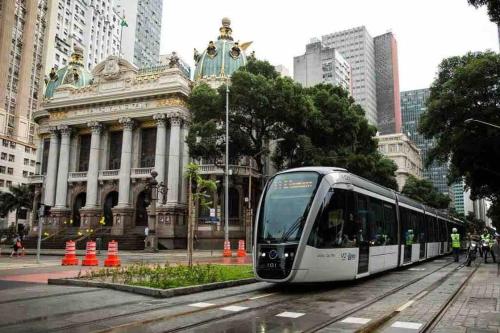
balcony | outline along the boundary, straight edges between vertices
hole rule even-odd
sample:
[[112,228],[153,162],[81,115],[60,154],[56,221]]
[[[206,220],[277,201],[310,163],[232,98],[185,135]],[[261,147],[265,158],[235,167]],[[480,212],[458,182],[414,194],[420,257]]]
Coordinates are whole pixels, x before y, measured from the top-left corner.
[[119,179],[119,169],[115,169],[117,170],[100,170],[99,172],[98,179],[101,180],[112,180]]
[[84,172],[70,172],[68,176],[68,182],[77,182],[86,181],[87,179],[87,173],[86,171]]
[[[251,175],[253,177],[261,177],[256,168],[252,168],[248,166],[238,165],[229,165],[229,175],[245,176],[247,177]],[[224,175],[224,166],[218,166],[211,164],[201,164],[199,170],[201,175]]]
[[31,184],[43,184],[45,176],[46,175],[32,175],[28,177],[30,185]]
[[148,168],[132,168],[131,171],[131,177],[132,179],[143,178],[150,178],[151,176],[151,171],[155,168],[151,167],[146,167]]

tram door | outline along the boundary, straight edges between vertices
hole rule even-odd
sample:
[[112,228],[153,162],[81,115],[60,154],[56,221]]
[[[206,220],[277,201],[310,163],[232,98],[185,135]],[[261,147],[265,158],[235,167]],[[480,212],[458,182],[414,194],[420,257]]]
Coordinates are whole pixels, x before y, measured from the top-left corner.
[[366,197],[357,193],[357,213],[355,218],[355,222],[357,229],[357,235],[359,250],[358,270],[357,273],[360,274],[367,273],[369,266],[369,241],[368,237],[369,233],[368,228],[369,227],[368,220],[368,202]]

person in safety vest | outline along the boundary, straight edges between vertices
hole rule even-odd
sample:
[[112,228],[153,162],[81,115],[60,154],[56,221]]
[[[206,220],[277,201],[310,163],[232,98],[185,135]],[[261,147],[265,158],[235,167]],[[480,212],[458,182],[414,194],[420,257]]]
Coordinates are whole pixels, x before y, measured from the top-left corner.
[[413,243],[414,236],[413,234],[413,230],[411,229],[409,229],[406,234],[406,240],[405,244],[411,246]]
[[452,248],[454,257],[454,261],[457,262],[459,261],[460,245],[460,236],[456,228],[452,228],[451,238],[452,244]]
[[[482,251],[484,255],[484,262],[487,263],[488,252],[489,253],[493,253],[490,250],[491,241],[491,237],[487,229],[484,229],[484,231],[482,235],[481,236],[481,247],[483,251]],[[494,255],[492,254],[492,255],[494,262],[496,261]]]

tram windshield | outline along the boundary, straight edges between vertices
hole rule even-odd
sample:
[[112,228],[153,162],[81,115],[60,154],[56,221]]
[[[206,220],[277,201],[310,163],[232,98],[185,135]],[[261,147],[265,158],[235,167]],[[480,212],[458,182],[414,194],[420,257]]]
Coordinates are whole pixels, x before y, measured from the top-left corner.
[[320,175],[314,172],[292,172],[278,175],[272,179],[268,187],[261,205],[258,230],[258,241],[270,243],[292,241],[299,241],[305,221],[319,183]]

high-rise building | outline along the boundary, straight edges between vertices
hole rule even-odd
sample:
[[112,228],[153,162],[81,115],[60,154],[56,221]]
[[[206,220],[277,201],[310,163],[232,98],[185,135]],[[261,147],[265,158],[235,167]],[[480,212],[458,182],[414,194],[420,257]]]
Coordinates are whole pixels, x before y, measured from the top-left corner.
[[28,183],[28,177],[35,172],[35,149],[34,140],[35,126],[32,120],[32,112],[37,108],[39,99],[42,95],[40,84],[43,78],[42,64],[43,46],[46,22],[47,0],[25,1],[0,1],[0,50],[2,58],[0,65],[0,191],[8,191],[10,186]]
[[395,134],[379,135],[375,137],[378,143],[378,148],[379,152],[394,162],[397,166],[396,175],[396,180],[400,192],[403,188],[410,174],[418,179],[422,179],[422,161],[418,147],[403,133],[397,133]]
[[163,0],[116,0],[116,8],[124,18],[127,26],[124,26],[122,39],[121,50],[122,56],[139,67],[157,66],[159,60],[162,14]]
[[306,51],[304,55],[294,57],[294,80],[308,87],[321,83],[330,83],[333,85],[340,86],[351,92],[351,68],[349,64],[339,52],[335,48],[323,46],[321,42],[317,39],[312,39],[310,43],[306,45]]
[[120,47],[121,19],[113,6],[114,0],[75,0],[71,1],[61,0],[49,0],[49,14],[45,52],[46,52],[45,72],[47,73],[54,67],[56,69],[61,68],[69,63],[71,55],[75,46],[84,50],[86,62],[85,67],[89,70],[110,55],[117,55]]
[[322,36],[323,45],[333,48],[341,54],[351,66],[351,81],[352,95],[356,102],[362,106],[366,113],[366,117],[370,124],[377,126],[377,110],[376,89],[375,56],[374,43],[372,38],[365,27],[361,26],[347,30],[334,33]]
[[[420,149],[424,166],[426,162],[429,150],[435,145],[432,139],[426,139],[423,135],[418,132],[418,128],[421,115],[426,111],[426,104],[430,94],[430,89],[419,89],[415,90],[401,92],[401,111],[403,123],[402,125],[403,131],[417,146]],[[448,168],[446,164],[434,162],[430,167],[424,167],[423,176],[431,181],[436,189],[442,193],[448,195],[449,189],[447,182],[447,178]]]
[[400,100],[399,81],[398,58],[397,43],[393,34],[389,32],[374,38],[375,58],[376,85],[377,107],[378,131],[382,134],[400,133],[401,129],[401,115]]
[[290,77],[290,73],[288,68],[283,65],[279,64],[281,65],[278,65],[274,66],[275,70],[283,77]]

